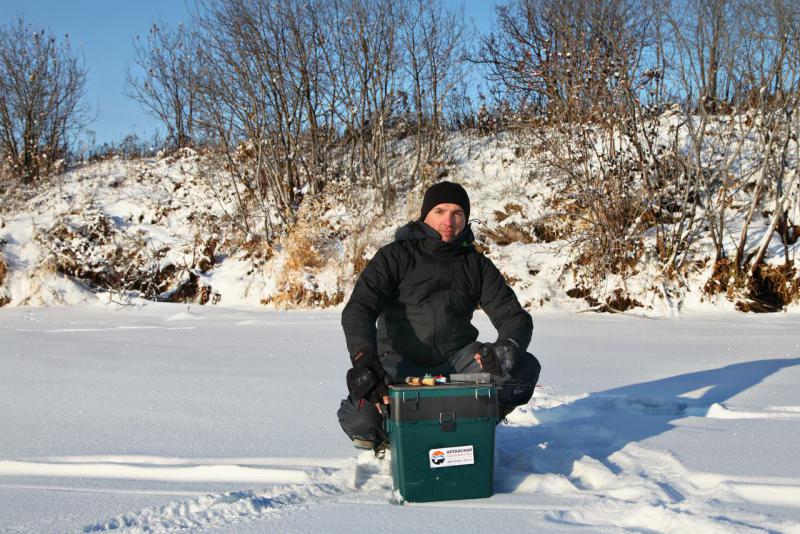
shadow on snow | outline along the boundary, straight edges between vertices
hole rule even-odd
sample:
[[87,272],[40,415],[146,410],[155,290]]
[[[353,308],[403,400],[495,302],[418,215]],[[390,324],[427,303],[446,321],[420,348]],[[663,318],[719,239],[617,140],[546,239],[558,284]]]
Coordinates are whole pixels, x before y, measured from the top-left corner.
[[[513,492],[525,478],[513,475],[527,473],[570,475],[574,462],[585,456],[598,460],[616,474],[620,469],[610,461],[609,457],[629,444],[657,436],[674,428],[674,421],[691,416],[706,416],[713,405],[722,403],[756,385],[782,369],[800,364],[800,358],[760,360],[733,364],[720,368],[689,373],[597,392],[567,404],[535,411],[540,424],[533,426],[501,426],[497,435],[497,445],[502,476],[497,480],[496,489],[501,492]],[[691,398],[685,395],[699,392],[699,398]]]

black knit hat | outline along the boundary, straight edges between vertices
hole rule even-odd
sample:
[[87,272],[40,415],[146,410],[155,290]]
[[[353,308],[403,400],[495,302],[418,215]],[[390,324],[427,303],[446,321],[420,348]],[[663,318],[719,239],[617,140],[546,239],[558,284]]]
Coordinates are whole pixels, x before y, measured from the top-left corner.
[[425,193],[423,203],[421,209],[421,215],[420,220],[424,220],[430,210],[436,206],[443,203],[450,203],[458,205],[463,209],[467,220],[469,220],[470,210],[470,203],[468,195],[466,191],[461,185],[448,181],[444,181],[435,184],[428,188]]

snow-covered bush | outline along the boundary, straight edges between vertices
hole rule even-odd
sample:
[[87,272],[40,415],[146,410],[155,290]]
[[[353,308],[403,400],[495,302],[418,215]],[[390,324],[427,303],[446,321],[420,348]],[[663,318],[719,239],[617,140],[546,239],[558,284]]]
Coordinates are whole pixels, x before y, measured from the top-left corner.
[[155,298],[170,287],[183,268],[161,262],[170,250],[166,247],[159,247],[137,232],[126,232],[118,226],[119,222],[98,211],[87,213],[72,213],[56,218],[50,226],[39,228],[32,238],[50,251],[50,267],[56,272],[76,278],[97,289],[114,292],[138,291],[145,298]]

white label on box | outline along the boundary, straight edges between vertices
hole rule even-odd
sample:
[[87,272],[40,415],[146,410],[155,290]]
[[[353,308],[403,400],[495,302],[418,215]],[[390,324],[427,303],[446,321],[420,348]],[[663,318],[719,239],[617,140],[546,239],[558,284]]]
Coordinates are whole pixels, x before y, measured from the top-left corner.
[[453,466],[474,464],[474,449],[471,444],[466,446],[430,449],[429,452],[429,462],[431,468],[451,467]]

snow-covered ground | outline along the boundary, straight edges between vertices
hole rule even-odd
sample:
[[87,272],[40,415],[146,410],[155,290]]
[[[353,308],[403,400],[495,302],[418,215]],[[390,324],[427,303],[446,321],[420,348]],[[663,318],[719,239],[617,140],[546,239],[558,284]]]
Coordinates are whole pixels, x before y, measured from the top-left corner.
[[[0,532],[98,532],[117,529],[144,532],[217,529],[239,532],[498,532],[800,532],[800,389],[800,341],[795,314],[759,316],[682,314],[679,318],[657,319],[617,315],[536,313],[532,350],[544,364],[541,383],[531,404],[516,411],[497,430],[496,496],[485,500],[396,505],[393,501],[388,462],[357,454],[338,427],[335,414],[344,386],[347,358],[337,312],[282,312],[164,304],[109,307],[96,305],[64,308],[3,308],[0,318]],[[483,340],[495,337],[489,320],[476,316]]]

